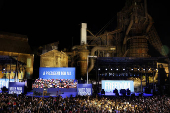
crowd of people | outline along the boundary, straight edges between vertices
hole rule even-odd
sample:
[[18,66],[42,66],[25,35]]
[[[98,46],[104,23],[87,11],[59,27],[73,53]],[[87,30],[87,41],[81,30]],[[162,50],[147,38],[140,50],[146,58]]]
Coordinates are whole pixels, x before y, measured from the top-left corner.
[[169,113],[170,111],[170,97],[165,96],[161,96],[143,97],[142,96],[136,97],[110,97],[110,98],[94,96],[82,96],[70,97],[62,98],[61,96],[55,97],[50,97],[46,98],[42,97],[30,97],[23,95],[18,95],[0,94],[0,113],[115,113],[119,112],[120,113]]
[[40,79],[36,79],[32,86],[32,88],[42,88],[46,87],[51,88],[77,88],[77,81],[74,79],[44,79],[38,78]]

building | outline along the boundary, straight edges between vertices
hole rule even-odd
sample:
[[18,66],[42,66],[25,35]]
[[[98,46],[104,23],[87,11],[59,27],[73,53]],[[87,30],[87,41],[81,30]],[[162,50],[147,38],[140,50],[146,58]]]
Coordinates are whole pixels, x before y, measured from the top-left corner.
[[61,51],[61,52],[55,49],[54,49],[52,50],[51,50],[47,52],[40,55],[40,67],[68,67],[68,57],[66,53]]
[[[0,64],[0,78],[8,78],[13,79],[15,76],[17,71],[18,73],[18,79],[28,79],[32,78],[33,72],[34,54],[32,52],[30,47],[28,43],[28,37],[26,35],[14,34],[15,33],[0,32],[0,56],[9,56],[11,60],[12,59],[14,59],[18,62],[16,64],[11,62],[12,63],[8,63],[2,62]],[[18,63],[18,67],[17,65]]]

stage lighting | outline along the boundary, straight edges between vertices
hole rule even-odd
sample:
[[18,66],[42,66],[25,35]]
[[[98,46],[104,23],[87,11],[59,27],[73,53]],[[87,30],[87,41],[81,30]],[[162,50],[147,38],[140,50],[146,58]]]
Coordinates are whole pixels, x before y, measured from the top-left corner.
[[97,69],[100,70],[100,69],[101,68]]
[[144,68],[143,70],[145,70]]
[[157,70],[157,69],[156,68],[156,70]]
[[133,70],[132,68],[131,70]]
[[123,71],[125,70],[124,68]]
[[2,69],[5,70],[5,68]]
[[117,68],[116,70],[118,70]]
[[107,69],[108,68],[104,69],[107,70]]
[[139,69],[138,70],[139,72]]
[[150,70],[150,69],[149,68],[149,70]]
[[112,71],[112,68],[111,69]]

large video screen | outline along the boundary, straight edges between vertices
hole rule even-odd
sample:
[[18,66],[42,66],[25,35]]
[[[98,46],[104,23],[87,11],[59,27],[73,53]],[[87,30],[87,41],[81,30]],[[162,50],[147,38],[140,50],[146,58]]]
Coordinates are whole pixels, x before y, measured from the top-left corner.
[[102,80],[102,89],[104,89],[106,93],[107,92],[114,92],[112,91],[116,88],[119,92],[120,90],[121,89],[126,89],[130,88],[128,89],[132,91],[130,92],[134,92],[134,82],[131,80]]
[[[1,88],[5,87],[8,88],[9,84],[9,79],[0,79],[0,91],[1,89]],[[10,82],[14,82],[16,80],[14,79],[10,79]]]
[[39,70],[39,78],[46,79],[75,79],[75,68],[73,67],[65,67],[61,68],[55,67],[40,67]]

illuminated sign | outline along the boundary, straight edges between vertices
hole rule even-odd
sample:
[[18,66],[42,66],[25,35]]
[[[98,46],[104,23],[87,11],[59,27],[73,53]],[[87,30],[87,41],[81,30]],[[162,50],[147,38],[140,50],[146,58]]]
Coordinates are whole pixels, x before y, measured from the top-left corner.
[[9,82],[9,87],[8,91],[9,89],[9,94],[19,94],[24,93],[24,90],[25,82]]
[[102,89],[104,89],[106,93],[107,92],[114,92],[112,91],[116,88],[119,92],[120,90],[121,89],[126,89],[130,88],[128,89],[132,91],[130,92],[134,92],[134,85],[133,81],[129,80],[102,80]]
[[51,67],[53,68],[49,67],[40,67],[39,70],[39,78],[46,79],[50,79],[48,78],[53,79],[75,79],[75,68],[73,67],[59,68],[55,67],[57,68]]
[[81,96],[83,96],[92,95],[92,84],[77,84],[77,94]]
[[[9,79],[0,79],[0,91],[2,87],[3,89],[4,85],[7,89],[9,84]],[[10,79],[10,82],[14,82],[16,80],[14,79]]]

